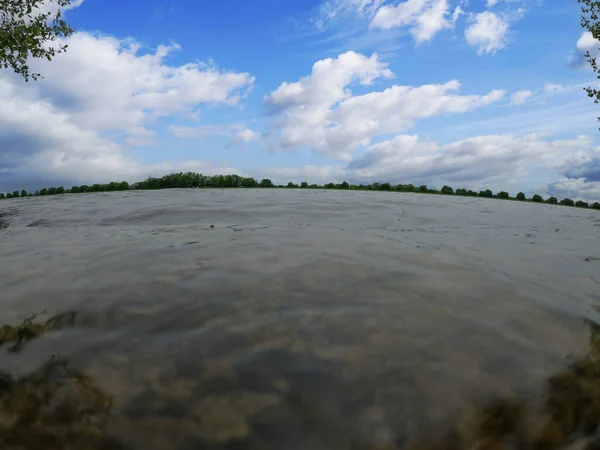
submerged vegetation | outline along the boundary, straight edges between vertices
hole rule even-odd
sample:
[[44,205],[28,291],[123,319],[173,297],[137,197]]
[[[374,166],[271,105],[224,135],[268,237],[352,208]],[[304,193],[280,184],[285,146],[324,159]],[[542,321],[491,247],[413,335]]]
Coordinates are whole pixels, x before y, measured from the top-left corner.
[[[484,402],[457,414],[451,423],[442,423],[440,428],[409,432],[403,422],[411,405],[399,405],[398,411],[390,412],[389,422],[395,430],[390,442],[377,444],[360,436],[347,440],[338,433],[352,433],[344,428],[334,430],[316,420],[321,415],[300,401],[293,379],[278,380],[286,386],[272,402],[260,403],[261,396],[241,396],[246,386],[227,379],[221,384],[207,383],[200,373],[183,371],[182,379],[194,384],[195,398],[186,397],[180,401],[175,392],[166,394],[153,385],[147,385],[114,412],[112,407],[115,402],[113,396],[103,391],[90,376],[74,368],[68,358],[53,355],[43,358],[39,368],[28,374],[16,377],[0,368],[0,447],[4,449],[128,449],[109,425],[110,419],[125,420],[128,428],[133,428],[134,442],[144,449],[145,436],[135,432],[136,425],[143,428],[145,422],[171,424],[164,432],[187,441],[187,446],[170,448],[227,449],[277,449],[272,432],[274,427],[282,432],[298,425],[288,411],[294,411],[307,419],[306,430],[317,441],[333,443],[327,448],[347,448],[353,450],[465,450],[469,449],[494,450],[551,450],[568,449],[595,450],[600,448],[600,326],[588,321],[590,329],[589,347],[581,354],[569,357],[563,369],[547,377],[540,396],[502,396]],[[22,336],[42,337],[45,332],[51,332],[72,324],[75,313],[69,312],[35,323],[35,316],[16,326],[3,325],[2,343],[13,343],[13,353],[23,350]],[[216,422],[216,428],[199,438],[193,435],[199,429],[191,412],[186,412],[185,405],[193,408],[207,399],[220,406],[214,414],[233,416]],[[258,386],[277,385],[275,377],[286,376],[285,372],[264,374],[265,378]],[[240,410],[241,398],[250,403]],[[233,425],[243,423],[244,434]],[[265,426],[266,417],[273,421],[272,427]],[[197,426],[185,427],[186,420],[192,421]],[[278,414],[260,415],[267,410]],[[255,378],[249,385],[258,385]]]
[[173,173],[160,178],[150,177],[143,181],[130,184],[126,181],[76,186],[66,190],[63,186],[44,188],[29,194],[26,190],[16,191],[9,193],[0,193],[0,199],[4,199],[54,195],[135,190],[154,190],[176,188],[276,188],[299,189],[326,189],[405,192],[462,196],[492,198],[571,206],[596,209],[600,210],[600,202],[589,203],[582,201],[576,201],[566,198],[559,201],[556,197],[550,197],[546,199],[536,193],[529,200],[522,191],[513,198],[508,192],[502,191],[495,194],[489,189],[483,190],[478,192],[461,188],[455,190],[451,187],[445,185],[440,190],[423,185],[403,184],[393,185],[389,183],[351,184],[345,181],[341,183],[329,183],[322,185],[303,183],[297,184],[290,182],[285,185],[276,185],[269,179],[263,179],[259,181],[251,177],[244,177],[234,174],[209,176],[198,173],[187,173]]

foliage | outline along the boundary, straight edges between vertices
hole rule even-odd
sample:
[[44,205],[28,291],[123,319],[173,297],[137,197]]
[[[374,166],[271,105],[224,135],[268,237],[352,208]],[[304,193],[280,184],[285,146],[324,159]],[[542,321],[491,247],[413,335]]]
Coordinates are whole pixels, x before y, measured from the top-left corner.
[[575,205],[574,201],[568,198],[565,198],[559,202],[559,204],[569,206],[573,206]]
[[[168,174],[160,178],[150,177],[145,180],[130,185],[127,181],[99,184],[74,186],[67,190],[62,186],[57,187],[43,188],[35,192],[34,196],[57,195],[67,193],[76,194],[133,190],[150,190],[176,188],[276,188],[271,180],[263,178],[260,182],[251,177],[243,177],[235,174],[207,176],[200,173],[186,172]],[[310,184],[303,180],[300,185],[290,182],[285,185],[276,185],[281,188],[330,189],[380,191],[388,191],[453,195],[491,198],[495,197],[490,189],[478,192],[459,188],[454,191],[452,187],[445,185],[439,190],[422,185],[417,187],[412,184],[400,184],[394,185],[388,182],[356,185],[344,181],[340,183],[328,183],[324,185]],[[23,190],[5,194],[0,194],[0,199],[32,196]],[[600,209],[598,202],[590,206],[587,202],[580,202],[576,206]],[[561,205],[575,206],[575,202],[569,199],[560,200]],[[509,193],[502,191],[495,196],[500,199],[509,199]],[[559,203],[557,197],[551,197],[545,202],[551,204]],[[542,197],[536,194],[531,199],[535,202],[544,202]],[[517,200],[526,200],[525,193],[519,192],[516,197]]]
[[582,201],[577,201],[575,204],[576,207],[580,207],[589,208],[589,203]]
[[543,197],[537,194],[534,194],[531,200],[534,202],[541,203],[545,202],[544,201]]
[[[71,0],[0,0],[0,68],[10,68],[16,73],[21,75],[28,82],[30,77],[36,80],[42,75],[38,73],[30,73],[28,62],[29,57],[46,59],[50,62],[57,53],[61,53],[66,50],[67,44],[56,47],[47,44],[54,41],[59,37],[68,37],[74,32],[62,18],[61,9],[70,5]],[[39,8],[49,3],[60,7],[56,13],[51,12],[43,13]]]
[[[600,1],[596,0],[577,0],[581,5],[581,26],[590,33],[595,40],[600,40],[600,24],[599,20],[600,14]],[[591,67],[600,80],[600,69],[596,57],[592,57],[589,51],[587,51],[584,56]],[[589,87],[585,87],[584,89],[589,97],[593,99],[596,104],[600,101],[600,90]]]

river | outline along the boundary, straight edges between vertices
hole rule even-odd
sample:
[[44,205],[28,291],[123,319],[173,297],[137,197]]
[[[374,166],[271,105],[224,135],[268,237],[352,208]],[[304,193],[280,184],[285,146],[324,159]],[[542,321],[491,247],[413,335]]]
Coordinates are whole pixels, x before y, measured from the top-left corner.
[[[0,201],[0,216],[7,227],[0,230],[0,324],[6,337],[28,318],[37,315],[0,348],[0,441],[7,448],[145,449],[364,449],[471,448],[474,441],[555,439],[547,448],[594,438],[595,429],[575,430],[581,419],[554,439],[548,421],[549,379],[571,373],[570,361],[595,359],[594,324],[600,321],[600,212],[592,210],[512,201],[406,193],[283,189],[175,189],[171,190],[63,195]],[[499,406],[513,426],[501,432],[487,432],[480,419]],[[589,394],[594,405],[600,406],[600,396]]]

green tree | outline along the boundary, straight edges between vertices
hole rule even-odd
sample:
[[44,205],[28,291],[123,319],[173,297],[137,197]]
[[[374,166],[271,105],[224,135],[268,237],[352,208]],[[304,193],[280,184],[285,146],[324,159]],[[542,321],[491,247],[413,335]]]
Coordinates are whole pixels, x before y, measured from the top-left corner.
[[467,195],[467,190],[462,188],[458,188],[456,191],[456,195],[460,195],[465,196]]
[[594,202],[596,203],[593,203],[591,207],[594,209],[596,209],[600,210],[600,203],[598,202]]
[[270,188],[274,186],[271,180],[269,179],[262,179],[260,183],[260,187],[266,188]]
[[[67,45],[62,45],[55,47],[47,44],[54,41],[59,37],[68,37],[73,33],[73,29],[62,19],[61,9],[70,5],[71,0],[0,0],[0,68],[10,68],[16,73],[22,76],[28,82],[30,77],[36,80],[42,75],[38,73],[30,73],[28,63],[29,57],[46,59],[50,62],[57,53],[61,53],[66,50]],[[58,6],[57,12],[43,13],[40,8],[46,5],[54,5]]]
[[0,199],[4,199],[5,198],[5,194],[4,193],[0,193]]
[[589,208],[589,203],[582,201],[577,201],[575,204],[576,207]]
[[575,204],[576,203],[572,200],[568,198],[565,198],[559,202],[559,204],[569,206],[574,206]]
[[544,202],[544,198],[537,194],[535,194],[534,196],[533,194],[532,201],[535,202],[540,203]]
[[391,184],[386,182],[387,183],[383,183],[379,186],[379,190],[385,191],[389,191],[393,189],[392,188]]
[[350,187],[348,183],[345,181],[344,181],[340,184],[340,188],[343,189],[348,189]]
[[302,188],[306,188],[308,187],[308,183],[306,181],[302,181],[300,187]]
[[296,188],[299,186],[297,185],[292,182],[288,182],[287,187],[290,188]]
[[493,192],[489,189],[488,189],[484,191],[480,191],[479,196],[482,197],[489,197],[489,198],[493,197]]
[[20,192],[21,197],[26,197],[28,196],[28,192],[27,191],[23,189],[22,191],[21,189],[21,194]]
[[18,198],[20,194],[19,195],[19,191],[15,190],[14,192],[13,190],[12,197],[14,198]]
[[11,193],[7,193],[6,196],[7,199],[9,199],[13,197]]
[[242,179],[242,186],[246,188],[253,188],[258,186],[258,182],[253,178],[249,177]]
[[558,203],[558,199],[557,198],[552,196],[553,197],[548,198],[546,201],[546,203],[551,204],[556,204]]
[[509,193],[505,191],[502,191],[497,194],[497,198],[504,199],[508,199],[510,198]]
[[516,197],[516,199],[522,201],[526,200],[525,194],[523,192],[519,192]]
[[441,192],[444,194],[449,195],[454,194],[454,191],[452,187],[445,185],[441,188]]
[[[600,40],[600,1],[596,0],[577,0],[581,5],[581,26],[590,33],[595,40]],[[597,78],[600,78],[600,69],[596,57],[592,57],[589,51],[587,51],[584,56],[593,70],[597,74]],[[589,87],[585,87],[584,89],[589,97],[593,99],[595,103],[599,103],[600,99],[600,90]]]
[[422,193],[426,193],[427,191],[427,186],[425,185],[421,185],[418,187],[418,191]]
[[48,195],[48,189],[44,188],[43,188],[38,192],[40,192],[40,196],[43,196]]

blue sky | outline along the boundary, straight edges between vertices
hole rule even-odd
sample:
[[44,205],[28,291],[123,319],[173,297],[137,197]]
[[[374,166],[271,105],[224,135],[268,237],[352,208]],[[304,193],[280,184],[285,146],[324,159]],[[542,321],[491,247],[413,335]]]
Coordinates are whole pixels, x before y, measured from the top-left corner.
[[64,16],[78,32],[66,40],[70,49],[50,62],[30,62],[46,78],[28,84],[9,71],[0,72],[0,191],[118,180],[134,181],[175,171],[198,171],[208,174],[234,172],[281,183],[291,181],[409,182],[479,189],[506,190],[600,201],[600,153],[597,140],[599,109],[581,89],[596,79],[580,55],[600,46],[581,30],[579,3],[571,0],[284,0],[158,1],[76,0]]

